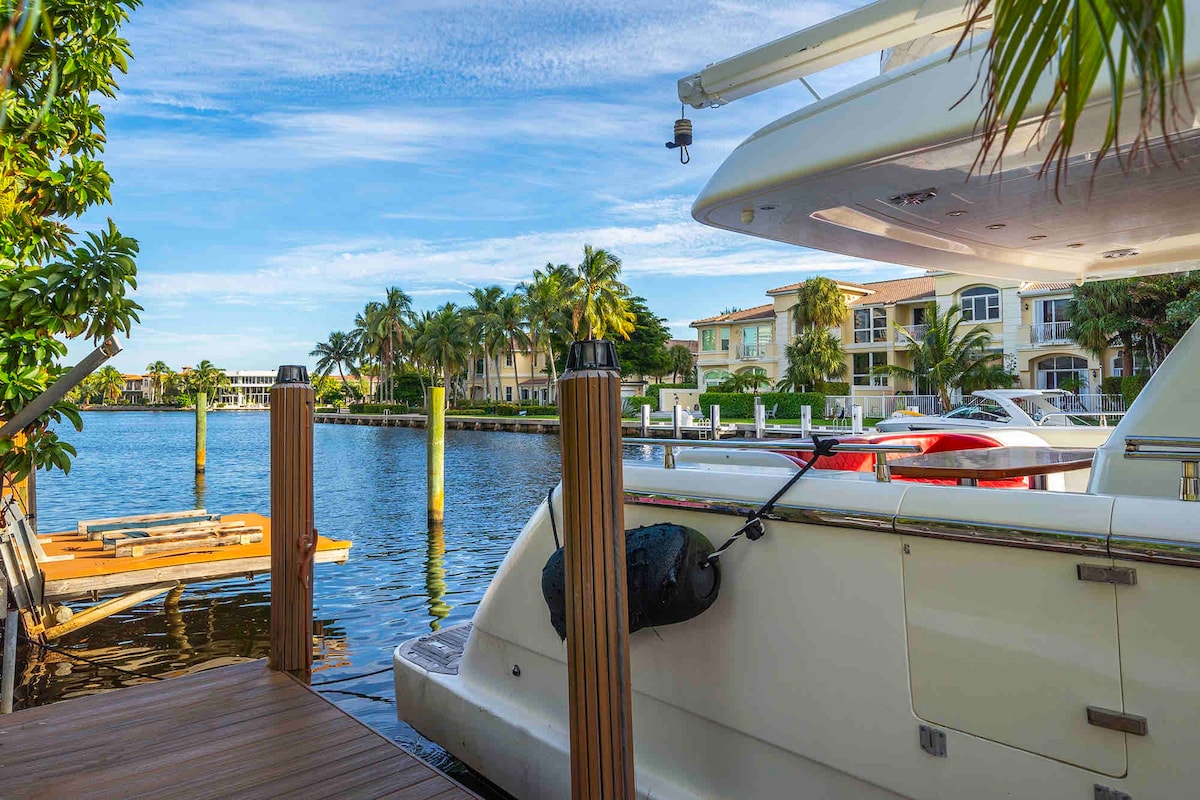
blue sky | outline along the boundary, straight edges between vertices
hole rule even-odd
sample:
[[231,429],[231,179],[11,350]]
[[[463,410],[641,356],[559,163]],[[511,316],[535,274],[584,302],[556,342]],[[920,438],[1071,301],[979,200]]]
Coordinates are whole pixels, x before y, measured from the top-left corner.
[[[687,111],[696,121],[697,140],[689,166],[663,147],[679,111],[674,81],[702,66],[860,5],[854,2],[773,3],[743,0],[658,6],[628,2],[472,2],[460,0],[381,2],[156,2],[138,8],[125,31],[136,55],[117,101],[106,104],[114,204],[85,220],[84,230],[110,215],[141,244],[139,300],[144,319],[113,364],[132,372],[161,357],[175,368],[207,358],[228,369],[272,368],[281,363],[308,363],[308,350],[332,330],[350,328],[355,313],[393,284],[412,294],[419,308],[465,301],[470,287],[494,282],[510,288],[546,262],[578,263],[584,243],[606,248],[623,258],[626,280],[683,337],[691,319],[764,302],[764,290],[820,272],[865,281],[911,272],[710,230],[690,219],[690,202],[729,151],[760,126],[811,101],[804,89],[789,85],[717,110]],[[820,93],[830,94],[877,72],[875,59],[864,59],[811,79]]]

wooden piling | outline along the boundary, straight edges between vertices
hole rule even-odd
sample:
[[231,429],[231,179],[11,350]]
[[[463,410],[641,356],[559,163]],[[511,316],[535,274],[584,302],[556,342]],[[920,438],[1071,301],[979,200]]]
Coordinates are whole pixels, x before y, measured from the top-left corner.
[[427,419],[427,522],[429,529],[442,527],[444,520],[444,454],[445,432],[445,387],[430,387],[429,392]]
[[317,538],[313,513],[313,427],[314,393],[304,366],[281,366],[270,394],[270,470],[271,562],[270,668],[288,672],[307,683],[311,680],[313,613],[313,563]]
[[567,599],[567,638],[572,796],[575,800],[633,799],[635,794],[631,704],[622,473],[620,376],[614,345],[604,341],[584,341],[573,344],[566,369],[559,383],[564,513],[563,520]]
[[205,473],[206,469],[206,424],[207,402],[207,392],[201,388],[196,395],[195,420],[195,473],[199,475]]
[[2,652],[0,659],[0,714],[8,714],[12,712],[15,687],[16,655],[18,626],[18,611],[10,599],[6,576],[0,570],[0,605],[5,611],[5,622]]

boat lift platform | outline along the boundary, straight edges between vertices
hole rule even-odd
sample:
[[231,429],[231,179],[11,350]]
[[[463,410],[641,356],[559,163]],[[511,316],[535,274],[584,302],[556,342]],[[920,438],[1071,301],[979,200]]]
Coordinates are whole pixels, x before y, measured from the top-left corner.
[[31,800],[35,798],[177,798],[181,800],[341,798],[347,800],[468,800],[477,796],[345,712],[290,675],[270,670],[257,660],[20,711],[0,718],[0,782],[5,800]]

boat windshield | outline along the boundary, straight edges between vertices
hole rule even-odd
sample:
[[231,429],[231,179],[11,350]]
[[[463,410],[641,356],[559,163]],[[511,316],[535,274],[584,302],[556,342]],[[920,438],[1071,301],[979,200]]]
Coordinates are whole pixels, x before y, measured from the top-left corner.
[[1010,414],[994,401],[984,398],[972,397],[964,405],[956,408],[944,416],[949,419],[972,420],[990,422],[1006,423],[1010,421]]

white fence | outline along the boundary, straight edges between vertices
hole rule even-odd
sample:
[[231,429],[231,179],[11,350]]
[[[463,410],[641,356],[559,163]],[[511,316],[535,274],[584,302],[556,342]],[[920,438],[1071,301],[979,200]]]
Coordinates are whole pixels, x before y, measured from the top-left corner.
[[[853,406],[857,405],[863,408],[863,415],[867,418],[885,418],[891,416],[894,412],[914,408],[921,414],[942,414],[940,397],[936,395],[901,395],[899,396],[826,396],[825,401],[825,410],[824,417],[828,419],[850,418]],[[954,395],[951,401],[958,402],[958,396]]]
[[1121,395],[1087,394],[1067,394],[1049,398],[1052,403],[1064,411],[1069,412],[1111,413],[1122,414],[1127,411],[1124,399]]

